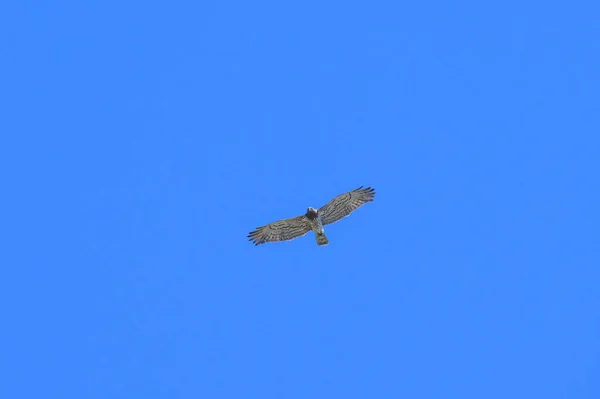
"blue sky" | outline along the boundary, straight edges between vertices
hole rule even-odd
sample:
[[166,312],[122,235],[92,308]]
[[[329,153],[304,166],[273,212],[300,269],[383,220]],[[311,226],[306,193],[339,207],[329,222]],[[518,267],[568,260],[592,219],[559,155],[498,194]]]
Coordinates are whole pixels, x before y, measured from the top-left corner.
[[[362,2],[94,2],[61,2],[11,2],[0,12],[2,145],[0,151],[3,208],[0,355],[3,378],[0,396],[11,398],[600,398],[600,258],[598,254],[600,38],[597,5],[592,2]],[[376,200],[326,230],[331,244],[317,248],[312,234],[291,242],[254,246],[245,237],[254,227],[301,213],[361,184],[377,189]]]

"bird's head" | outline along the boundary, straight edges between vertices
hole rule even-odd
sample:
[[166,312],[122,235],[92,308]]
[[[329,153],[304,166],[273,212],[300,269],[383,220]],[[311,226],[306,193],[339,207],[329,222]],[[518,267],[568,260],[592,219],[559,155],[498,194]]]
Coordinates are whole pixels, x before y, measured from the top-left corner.
[[306,215],[309,219],[315,219],[317,215],[318,211],[317,209],[310,207],[308,207]]

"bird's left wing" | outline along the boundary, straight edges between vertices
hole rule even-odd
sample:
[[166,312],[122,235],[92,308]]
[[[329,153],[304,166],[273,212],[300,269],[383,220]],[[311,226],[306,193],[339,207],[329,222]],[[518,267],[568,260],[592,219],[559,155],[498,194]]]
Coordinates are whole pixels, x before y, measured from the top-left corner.
[[374,200],[375,193],[374,189],[369,187],[365,188],[361,187],[346,193],[339,195],[318,210],[318,212],[321,216],[321,221],[323,225],[331,224],[349,215],[355,210],[366,203]]
[[264,226],[258,227],[248,235],[249,241],[252,241],[256,245],[262,244],[266,242],[288,241],[306,234],[312,229],[307,217],[303,215],[296,217],[282,220],[271,223]]

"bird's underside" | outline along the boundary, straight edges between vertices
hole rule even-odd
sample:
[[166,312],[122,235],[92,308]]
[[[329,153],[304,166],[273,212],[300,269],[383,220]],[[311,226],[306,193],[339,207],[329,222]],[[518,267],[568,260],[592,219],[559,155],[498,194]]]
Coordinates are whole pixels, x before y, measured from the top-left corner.
[[349,215],[355,210],[366,203],[374,200],[375,193],[374,189],[369,187],[363,188],[362,186],[354,190],[337,196],[319,209],[309,207],[306,214],[291,218],[280,220],[257,228],[248,235],[249,240],[256,245],[259,245],[267,242],[288,241],[305,235],[312,230],[315,232],[316,240],[318,245],[327,245],[329,241],[322,227],[340,220]]

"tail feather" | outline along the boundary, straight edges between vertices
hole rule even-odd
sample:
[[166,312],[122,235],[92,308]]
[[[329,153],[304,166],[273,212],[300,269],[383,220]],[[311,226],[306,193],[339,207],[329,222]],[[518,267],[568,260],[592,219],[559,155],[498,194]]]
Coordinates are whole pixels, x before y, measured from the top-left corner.
[[316,240],[318,245],[321,246],[326,245],[330,242],[324,232],[320,234],[316,234]]

